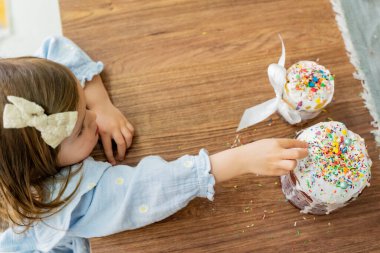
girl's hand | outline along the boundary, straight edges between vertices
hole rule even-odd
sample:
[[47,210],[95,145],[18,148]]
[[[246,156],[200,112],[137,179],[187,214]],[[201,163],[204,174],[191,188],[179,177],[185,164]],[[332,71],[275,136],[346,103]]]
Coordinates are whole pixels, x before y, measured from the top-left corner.
[[217,182],[221,182],[240,175],[248,173],[252,173],[262,175],[276,176],[286,174],[297,166],[297,159],[302,159],[308,155],[308,144],[302,141],[291,139],[264,139],[262,140],[251,143],[232,149],[223,151],[210,156],[212,172]]
[[117,145],[117,159],[121,161],[125,158],[126,149],[131,146],[134,132],[134,128],[123,114],[110,102],[108,103],[102,103],[101,106],[96,106],[91,109],[98,115],[96,120],[99,130],[99,132],[106,156],[108,160],[111,164],[115,165],[116,163],[113,153],[112,146],[112,138]]
[[264,139],[240,147],[240,161],[241,169],[249,173],[253,173],[261,175],[277,176],[287,174],[297,166],[297,159],[302,159],[308,155],[308,149],[307,151],[308,144],[305,142],[293,139]]
[[130,147],[132,143],[132,138],[134,133],[134,129],[133,127],[126,118],[112,103],[103,84],[102,78],[98,75],[93,77],[93,79],[86,84],[84,91],[87,107],[96,113],[97,117],[96,121],[99,129],[99,133],[102,141],[106,157],[111,164],[115,165],[116,163],[112,149],[112,139],[117,143],[117,156],[118,160],[124,160],[126,149]]

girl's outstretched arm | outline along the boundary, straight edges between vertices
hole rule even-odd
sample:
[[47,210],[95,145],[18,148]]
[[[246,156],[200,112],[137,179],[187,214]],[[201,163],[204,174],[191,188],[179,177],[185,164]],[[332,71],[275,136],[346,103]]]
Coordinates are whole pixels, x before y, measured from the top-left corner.
[[[81,202],[71,215],[72,223],[71,232],[77,236],[84,237],[102,236],[125,230],[133,229],[144,226],[163,219],[173,214],[184,207],[195,197],[206,197],[211,200],[213,199],[215,182],[221,182],[246,173],[252,173],[266,175],[278,175],[287,173],[295,167],[296,160],[307,156],[307,143],[289,139],[266,139],[228,150],[209,156],[205,150],[201,150],[198,156],[186,155],[174,161],[168,162],[157,156],[150,156],[143,159],[135,168],[123,165],[115,166],[106,170],[98,182],[93,185],[94,189],[82,196]],[[87,173],[94,173],[95,169],[90,169]]]
[[[195,197],[202,197],[213,200],[215,180],[221,182],[246,173],[253,173],[265,175],[278,175],[286,173],[294,168],[297,160],[307,155],[307,144],[296,140],[282,139],[267,139],[244,145],[237,148],[220,152],[210,156],[203,150],[196,156],[185,155],[174,161],[168,162],[157,156],[150,156],[145,158],[135,167],[120,165],[112,167],[109,163],[99,162],[89,158],[84,161],[82,166],[76,163],[75,167],[62,170],[59,174],[64,177],[71,171],[81,168],[80,173],[75,174],[66,189],[64,197],[72,193],[80,180],[80,184],[74,198],[64,208],[54,215],[44,218],[42,222],[35,224],[27,234],[16,235],[11,228],[0,236],[0,251],[10,251],[20,249],[49,251],[55,248],[69,248],[86,238],[103,236],[126,230],[138,228],[161,220],[173,214],[184,207]],[[54,184],[52,188],[54,194],[61,188]]]

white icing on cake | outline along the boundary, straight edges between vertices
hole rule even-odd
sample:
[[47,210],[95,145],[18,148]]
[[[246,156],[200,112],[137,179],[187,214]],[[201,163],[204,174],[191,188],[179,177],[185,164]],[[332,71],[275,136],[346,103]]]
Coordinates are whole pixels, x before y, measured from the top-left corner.
[[284,87],[283,99],[293,110],[311,112],[320,112],[325,106],[331,102],[334,91],[334,77],[326,68],[312,61],[299,61],[291,66],[287,71],[287,82]]
[[[372,164],[367,152],[364,140],[358,135],[347,129],[343,123],[331,121],[332,122],[323,122],[306,129],[299,135],[297,139],[305,141],[309,143],[309,156],[299,161],[294,173],[297,179],[297,184],[295,188],[307,194],[312,200],[311,207],[316,204],[327,204],[327,213],[345,205],[351,199],[356,198],[369,183],[371,176],[370,168]],[[308,212],[307,207],[303,211]]]

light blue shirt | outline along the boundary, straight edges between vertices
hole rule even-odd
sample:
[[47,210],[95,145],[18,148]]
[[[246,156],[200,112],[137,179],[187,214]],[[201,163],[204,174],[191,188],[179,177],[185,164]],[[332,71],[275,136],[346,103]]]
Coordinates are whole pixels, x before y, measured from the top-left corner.
[[[105,236],[122,231],[134,229],[159,221],[171,215],[184,207],[195,197],[203,197],[213,200],[215,179],[210,172],[210,162],[206,150],[202,149],[197,156],[185,155],[174,161],[168,162],[157,156],[149,156],[141,160],[136,167],[121,165],[113,166],[106,162],[95,161],[91,156],[79,164],[62,169],[57,177],[65,177],[70,170],[80,170],[70,181],[63,197],[68,196],[76,187],[80,179],[82,180],[76,194],[68,204],[57,213],[36,224],[25,233],[21,234],[16,233],[22,228],[9,229],[0,235],[0,252],[55,252],[66,253],[73,252],[78,253],[89,252],[89,244],[87,238]],[[103,70],[103,63],[94,61],[71,41],[63,37],[55,37],[46,39],[36,56],[54,61],[69,67],[83,85]],[[51,184],[52,197],[57,196],[62,181],[57,180]]]

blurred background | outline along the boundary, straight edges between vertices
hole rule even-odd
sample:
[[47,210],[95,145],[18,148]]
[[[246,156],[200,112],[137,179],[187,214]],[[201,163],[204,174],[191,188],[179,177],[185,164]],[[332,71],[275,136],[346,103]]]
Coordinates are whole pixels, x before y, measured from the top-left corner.
[[61,23],[58,0],[0,0],[0,57],[14,57],[28,55],[32,55],[37,49],[44,38],[49,35],[61,35],[62,33]]

